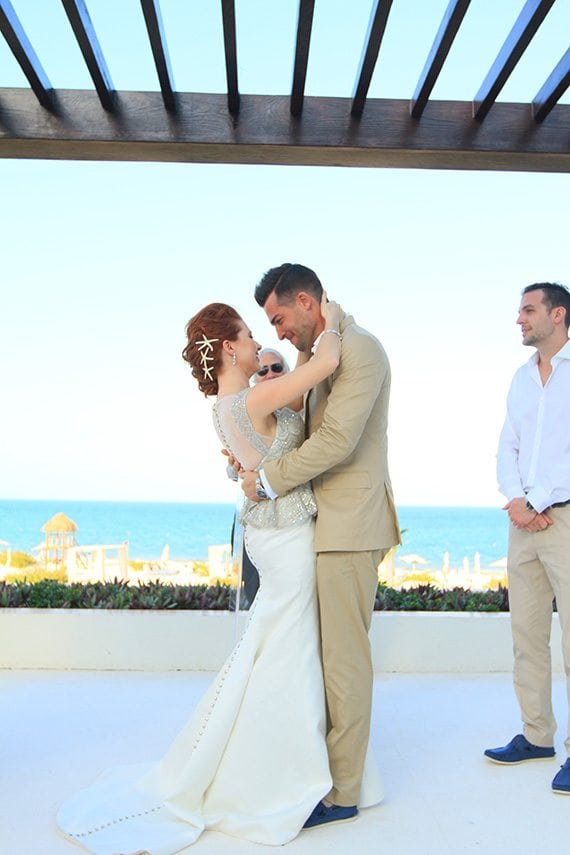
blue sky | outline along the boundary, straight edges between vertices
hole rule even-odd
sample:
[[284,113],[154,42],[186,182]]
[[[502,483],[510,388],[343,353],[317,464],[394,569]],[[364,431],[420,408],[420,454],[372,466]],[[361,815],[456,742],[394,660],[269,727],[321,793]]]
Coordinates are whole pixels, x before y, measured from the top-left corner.
[[[498,504],[493,460],[510,375],[531,352],[522,348],[515,321],[520,289],[531,281],[552,279],[569,284],[568,214],[569,175],[279,167],[69,163],[0,160],[2,263],[0,318],[0,497],[171,500],[232,500],[235,489],[224,480],[222,459],[210,425],[209,404],[199,395],[181,357],[185,321],[204,303],[218,298],[236,305],[265,346],[276,340],[251,294],[263,270],[289,259],[307,264],[318,272],[333,297],[383,340],[392,362],[393,388],[390,432],[391,468],[397,499],[402,504]],[[290,86],[296,3],[237,2],[241,91],[287,92]],[[222,91],[224,75],[218,3],[162,2],[176,85],[183,90]],[[410,97],[447,2],[396,0],[371,91],[372,96]],[[342,2],[317,3],[307,93],[350,95],[371,3],[353,0],[354,17],[347,23]],[[469,99],[474,95],[524,2],[475,0],[434,97]],[[157,88],[137,1],[88,3],[116,88]],[[500,99],[530,101],[566,47],[570,0],[558,1]],[[53,20],[33,13],[34,1],[14,2],[48,74],[56,87],[90,86],[72,37],[57,40]],[[20,70],[2,42],[0,46],[0,85],[23,85]],[[42,12],[53,13],[58,33],[67,29],[59,1],[43,0]],[[481,12],[492,16],[494,30],[481,39]],[[128,50],[119,49],[126,31]]]

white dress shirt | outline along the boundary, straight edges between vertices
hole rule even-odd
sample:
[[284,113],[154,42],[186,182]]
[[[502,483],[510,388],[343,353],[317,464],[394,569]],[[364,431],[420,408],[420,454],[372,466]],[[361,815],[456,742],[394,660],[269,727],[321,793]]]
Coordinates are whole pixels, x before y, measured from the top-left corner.
[[524,496],[539,513],[554,503],[570,500],[570,341],[551,359],[552,372],[544,386],[538,372],[538,351],[515,374],[507,397],[507,414],[500,437],[497,458],[497,474],[500,492],[509,500]]
[[259,468],[259,474],[261,483],[267,495],[270,500],[275,500],[279,495],[274,491],[269,482],[263,468]]

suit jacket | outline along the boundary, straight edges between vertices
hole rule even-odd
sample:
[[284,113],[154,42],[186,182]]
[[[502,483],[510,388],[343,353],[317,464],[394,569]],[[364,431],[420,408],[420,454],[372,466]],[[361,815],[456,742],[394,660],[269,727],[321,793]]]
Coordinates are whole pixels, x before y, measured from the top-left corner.
[[352,316],[343,315],[340,324],[342,339],[340,364],[335,373],[309,392],[306,403],[306,439],[302,446],[279,459],[265,463],[263,469],[272,488],[281,495],[299,484],[311,481],[318,509],[315,533],[315,551],[359,551],[389,548],[401,542],[399,528],[387,463],[387,422],[390,387],[390,366],[384,349],[375,337],[356,325]]

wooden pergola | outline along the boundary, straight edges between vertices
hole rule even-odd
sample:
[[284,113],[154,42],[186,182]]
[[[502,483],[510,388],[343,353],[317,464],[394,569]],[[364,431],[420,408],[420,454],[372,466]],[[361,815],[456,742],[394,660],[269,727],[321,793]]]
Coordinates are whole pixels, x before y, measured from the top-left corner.
[[315,0],[299,0],[291,95],[240,94],[234,0],[221,0],[227,91],[219,94],[176,91],[158,0],[140,0],[161,91],[116,91],[84,0],[61,0],[93,82],[93,90],[54,89],[10,1],[0,0],[0,29],[29,83],[29,88],[0,88],[0,157],[78,160],[320,165],[554,172],[570,172],[570,105],[558,103],[570,84],[570,47],[561,57],[552,57],[552,71],[537,92],[530,92],[527,103],[496,102],[498,95],[556,0],[527,0],[473,100],[455,101],[429,99],[469,6],[471,0],[450,0],[411,98],[401,99],[368,98],[369,88],[378,60],[393,0],[371,0],[371,16],[351,98],[305,96]]

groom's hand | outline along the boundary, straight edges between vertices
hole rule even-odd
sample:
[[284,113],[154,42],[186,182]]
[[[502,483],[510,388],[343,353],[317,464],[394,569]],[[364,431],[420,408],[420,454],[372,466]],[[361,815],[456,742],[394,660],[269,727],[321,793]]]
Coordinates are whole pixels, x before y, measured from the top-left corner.
[[240,475],[242,489],[247,498],[256,503],[262,500],[257,496],[256,487],[256,479],[259,474],[255,471],[243,471]]

